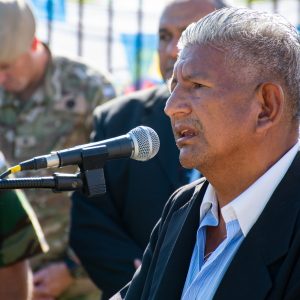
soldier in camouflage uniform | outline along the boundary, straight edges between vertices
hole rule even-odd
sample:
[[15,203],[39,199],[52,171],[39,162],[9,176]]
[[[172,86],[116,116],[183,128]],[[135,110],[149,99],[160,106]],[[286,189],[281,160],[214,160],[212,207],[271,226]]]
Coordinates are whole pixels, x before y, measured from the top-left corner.
[[[115,96],[114,89],[106,77],[81,62],[63,57],[52,56],[47,47],[35,38],[35,23],[31,10],[23,0],[0,0],[0,127],[0,145],[8,161],[12,165],[41,154],[88,142],[91,128],[92,111],[95,106],[100,104]],[[70,200],[67,193],[53,193],[49,190],[26,190],[26,194],[37,215],[51,249],[46,255],[42,255],[31,261],[34,272],[34,295],[36,300],[43,296],[51,296],[56,299],[86,299],[93,300],[99,298],[99,292],[86,276],[78,262],[68,247],[69,212]],[[51,174],[56,170],[51,169],[34,173],[29,176],[43,176]],[[64,169],[63,172],[75,172],[75,168]],[[29,172],[23,172],[21,176],[28,176]]]
[[[48,250],[48,246],[45,240],[39,224],[35,215],[27,200],[22,192],[8,191],[0,190],[0,299],[11,300],[16,300],[29,299],[32,288],[31,283],[28,279],[31,273],[27,260],[34,255]],[[0,172],[5,171],[4,158],[0,151]]]

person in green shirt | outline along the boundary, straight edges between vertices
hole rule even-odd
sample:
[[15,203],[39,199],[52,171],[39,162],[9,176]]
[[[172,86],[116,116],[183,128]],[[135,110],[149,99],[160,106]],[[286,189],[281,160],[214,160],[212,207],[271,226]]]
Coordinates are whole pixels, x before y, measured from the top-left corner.
[[[48,251],[48,246],[36,216],[22,191],[6,190],[0,190],[0,299],[11,300],[17,300],[30,299],[32,291],[32,276],[29,264],[28,259],[39,253],[44,253]],[[4,157],[0,151],[0,173],[5,169]]]

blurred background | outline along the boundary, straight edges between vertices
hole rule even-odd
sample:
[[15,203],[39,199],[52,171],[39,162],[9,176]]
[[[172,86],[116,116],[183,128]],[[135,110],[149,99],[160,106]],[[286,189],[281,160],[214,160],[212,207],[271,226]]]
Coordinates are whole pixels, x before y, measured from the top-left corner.
[[[151,86],[161,81],[156,53],[158,20],[162,10],[169,0],[31,0],[38,21],[37,28],[38,38],[48,44],[54,53],[76,57],[79,56],[85,61],[102,71],[107,71],[112,75],[112,79],[119,93],[128,93],[135,90]],[[300,0],[227,0],[228,4],[241,7],[250,7],[261,10],[280,13],[288,19],[297,27],[300,23]]]

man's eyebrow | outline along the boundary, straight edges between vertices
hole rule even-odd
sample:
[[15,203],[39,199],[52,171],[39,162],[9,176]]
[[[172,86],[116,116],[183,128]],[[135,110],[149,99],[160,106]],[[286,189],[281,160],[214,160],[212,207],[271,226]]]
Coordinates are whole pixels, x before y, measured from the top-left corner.
[[185,74],[184,75],[183,77],[187,80],[193,81],[194,80],[207,80],[208,76],[208,75],[200,71],[201,72],[193,72]]
[[[161,29],[160,27],[158,31],[161,32],[170,32],[170,30],[168,30],[168,26],[166,25],[167,26],[162,26]],[[186,28],[187,27],[183,27],[175,29],[179,32],[183,32]]]
[[159,33],[165,32],[169,32],[167,28],[159,28]]

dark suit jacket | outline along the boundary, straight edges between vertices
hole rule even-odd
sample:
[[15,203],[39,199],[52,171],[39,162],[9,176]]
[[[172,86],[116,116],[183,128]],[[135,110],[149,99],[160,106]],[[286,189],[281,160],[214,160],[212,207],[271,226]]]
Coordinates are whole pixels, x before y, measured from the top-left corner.
[[128,96],[116,99],[98,107],[95,111],[95,129],[93,135],[93,140],[98,141],[124,134],[139,125],[145,125],[153,128],[159,134],[161,146],[158,154],[152,159],[146,162],[141,162],[130,159],[123,159],[107,162],[105,166],[105,174],[107,189],[107,195],[91,199],[87,199],[78,193],[73,194],[73,202],[70,241],[71,245],[94,282],[104,291],[104,299],[114,294],[131,279],[135,271],[133,263],[135,258],[141,258],[150,236],[151,231],[161,215],[164,205],[174,190],[186,182],[184,178],[180,178],[182,168],[179,163],[177,146],[176,147],[169,120],[163,111],[167,99],[169,95],[168,89],[165,86],[134,93]]
[[[300,299],[300,191],[299,187],[300,179],[300,154],[298,154],[284,178],[276,189],[262,213],[242,243],[221,282],[213,299],[218,300],[259,300],[263,299],[276,300],[293,300]],[[120,295],[127,300],[149,300],[180,299],[188,270],[190,261],[195,243],[197,229],[199,225],[199,210],[207,185],[207,181],[201,179],[196,183],[184,187],[174,194],[168,202],[164,210],[161,221],[157,225],[151,235],[150,241],[145,252],[141,269],[137,271],[130,285],[124,288],[114,299],[120,299]]]

